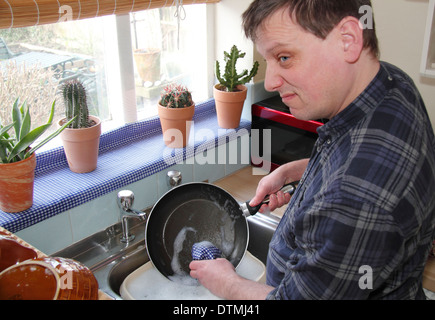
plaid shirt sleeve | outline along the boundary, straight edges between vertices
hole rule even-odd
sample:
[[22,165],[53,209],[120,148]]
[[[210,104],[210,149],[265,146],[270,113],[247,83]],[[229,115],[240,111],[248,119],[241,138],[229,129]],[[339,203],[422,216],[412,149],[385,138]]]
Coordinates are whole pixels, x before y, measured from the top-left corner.
[[424,297],[421,284],[422,274],[430,245],[434,238],[435,212],[435,141],[432,128],[423,102],[412,81],[403,72],[389,64],[382,63],[378,75],[366,89],[350,106],[319,129],[319,136],[307,169],[271,242],[267,266],[267,282],[276,288],[269,294],[268,299],[415,299]]

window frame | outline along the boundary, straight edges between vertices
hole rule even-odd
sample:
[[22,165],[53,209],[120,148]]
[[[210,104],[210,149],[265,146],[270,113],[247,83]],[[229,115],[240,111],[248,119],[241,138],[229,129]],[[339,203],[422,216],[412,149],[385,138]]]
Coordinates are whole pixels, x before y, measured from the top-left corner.
[[[110,64],[112,68],[106,68],[107,77],[108,81],[107,85],[108,89],[111,93],[109,97],[109,108],[112,115],[112,121],[106,121],[103,125],[103,133],[108,128],[113,129],[128,123],[132,123],[138,121],[138,112],[136,102],[136,98],[134,72],[134,63],[131,31],[130,14],[110,16],[109,18],[115,19],[115,24],[107,23],[107,28],[113,28],[110,32],[106,32],[106,37],[110,37],[111,42],[106,39],[105,43],[109,44],[114,42],[113,37],[116,36],[116,40],[117,56],[115,61],[106,61],[106,64]],[[207,40],[206,57],[207,91],[206,96],[210,99],[213,95],[212,89],[215,82],[214,70],[215,54],[215,32],[214,28],[215,24],[215,6],[211,5],[201,4],[205,6],[206,18],[206,28]],[[121,108],[114,106],[122,106]]]

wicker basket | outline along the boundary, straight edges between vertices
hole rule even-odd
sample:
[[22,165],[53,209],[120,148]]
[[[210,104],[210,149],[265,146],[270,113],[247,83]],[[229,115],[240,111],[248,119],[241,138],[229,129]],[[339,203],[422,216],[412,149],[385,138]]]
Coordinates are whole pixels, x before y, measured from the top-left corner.
[[0,273],[0,300],[71,300],[94,300],[98,299],[98,283],[91,271],[87,267],[71,259],[46,257],[32,260],[28,260],[12,266],[6,269]]

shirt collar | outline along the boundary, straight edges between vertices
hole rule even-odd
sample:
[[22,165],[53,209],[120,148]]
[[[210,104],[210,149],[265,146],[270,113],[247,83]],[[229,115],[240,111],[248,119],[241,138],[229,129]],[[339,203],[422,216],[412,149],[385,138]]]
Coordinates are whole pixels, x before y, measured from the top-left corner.
[[385,64],[382,61],[380,69],[375,77],[366,88],[351,104],[325,124],[317,129],[319,135],[319,139],[323,141],[340,136],[351,129],[357,123],[378,106],[383,100],[387,90],[391,87],[392,77],[388,71]]

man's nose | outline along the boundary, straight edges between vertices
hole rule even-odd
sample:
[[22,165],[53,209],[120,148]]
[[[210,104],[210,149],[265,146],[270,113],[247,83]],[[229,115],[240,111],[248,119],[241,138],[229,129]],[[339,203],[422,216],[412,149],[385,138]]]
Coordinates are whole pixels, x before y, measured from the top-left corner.
[[283,84],[283,80],[282,78],[277,71],[273,66],[268,65],[266,68],[265,79],[265,89],[270,92],[274,91],[278,91],[279,89]]

